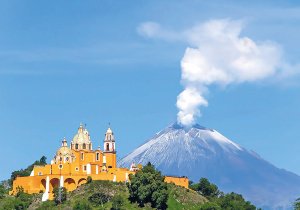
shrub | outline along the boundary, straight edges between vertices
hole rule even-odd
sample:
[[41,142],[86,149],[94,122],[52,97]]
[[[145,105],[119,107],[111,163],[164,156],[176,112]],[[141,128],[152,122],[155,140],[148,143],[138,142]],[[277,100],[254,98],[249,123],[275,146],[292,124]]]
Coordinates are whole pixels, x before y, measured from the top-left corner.
[[91,195],[88,199],[89,201],[95,205],[99,205],[103,206],[103,204],[107,203],[111,198],[111,196],[103,193],[101,192],[97,192],[99,193],[95,193]]
[[62,203],[67,200],[67,192],[66,188],[62,187],[57,187],[59,188],[54,188],[53,192],[54,194],[54,201],[57,205]]
[[123,205],[124,205],[125,202],[122,196],[121,195],[117,195],[113,197],[112,202],[112,206],[111,210],[121,210]]
[[73,210],[92,210],[92,208],[90,204],[85,200],[77,201],[79,200],[77,200],[74,205],[73,208]]
[[4,186],[4,185],[1,184],[0,187],[0,199],[3,199],[7,193],[7,191]]
[[54,201],[51,201],[50,200],[46,201],[42,202],[42,204],[35,210],[52,210],[57,209],[56,204]]
[[91,183],[92,182],[92,178],[93,177],[89,176],[87,178],[87,183]]
[[221,208],[218,204],[211,202],[206,202],[208,203],[203,203],[205,204],[201,205],[200,210],[221,210]]

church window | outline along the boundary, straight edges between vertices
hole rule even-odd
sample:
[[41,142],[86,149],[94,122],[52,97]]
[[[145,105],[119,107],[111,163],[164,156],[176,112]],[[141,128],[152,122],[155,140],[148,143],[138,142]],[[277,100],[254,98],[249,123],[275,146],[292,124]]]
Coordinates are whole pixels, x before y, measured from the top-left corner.
[[66,157],[66,161],[69,161],[69,157]]
[[86,149],[86,144],[84,142],[83,147],[83,149]]
[[99,153],[96,153],[96,161],[99,161]]
[[106,146],[106,150],[109,151],[109,143],[107,143]]
[[78,144],[76,142],[75,147],[75,149],[78,149]]
[[87,168],[85,164],[83,167],[83,171],[86,171]]
[[60,157],[60,161],[62,161],[62,157]]
[[42,174],[42,172],[38,172],[38,175],[41,176]]
[[60,168],[58,169],[62,169],[63,167],[63,165],[61,163],[58,167]]
[[76,166],[75,171],[79,171],[79,168],[77,167]]
[[81,153],[81,160],[84,160],[84,153]]

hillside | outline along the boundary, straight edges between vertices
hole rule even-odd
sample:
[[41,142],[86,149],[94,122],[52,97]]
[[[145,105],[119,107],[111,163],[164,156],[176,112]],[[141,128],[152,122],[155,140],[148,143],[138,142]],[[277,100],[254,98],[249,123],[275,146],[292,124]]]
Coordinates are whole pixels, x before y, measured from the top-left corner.
[[[128,199],[129,195],[128,189],[125,183],[116,183],[108,181],[95,181],[81,186],[77,189],[67,195],[67,200],[64,204],[59,206],[63,210],[71,210],[79,200],[82,203],[87,203],[94,209],[111,209],[112,205],[112,198],[117,195],[118,195],[123,199],[124,205],[122,209],[153,209],[148,206],[141,208],[136,204],[131,204]],[[172,184],[168,184],[169,195],[168,204],[168,209],[195,209],[199,209],[199,205],[207,201],[207,199],[192,190],[188,190],[184,188],[176,186]],[[53,201],[48,201],[44,203],[41,202],[41,195],[37,195],[34,201],[29,207],[29,209],[57,209]],[[102,193],[110,197],[108,202],[103,204],[103,206],[99,205],[98,206],[88,199],[95,193]]]

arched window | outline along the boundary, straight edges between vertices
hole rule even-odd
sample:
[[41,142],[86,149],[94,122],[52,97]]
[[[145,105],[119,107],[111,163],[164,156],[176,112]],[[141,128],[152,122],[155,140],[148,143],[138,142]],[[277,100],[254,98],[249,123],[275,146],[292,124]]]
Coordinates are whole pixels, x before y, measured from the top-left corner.
[[78,144],[76,142],[75,147],[75,149],[78,149]]
[[106,150],[109,151],[109,143],[107,143],[106,146]]
[[86,145],[87,144],[83,143],[83,149],[86,149]]
[[96,153],[96,161],[99,161],[99,153]]
[[84,153],[82,151],[81,156],[81,160],[84,160]]

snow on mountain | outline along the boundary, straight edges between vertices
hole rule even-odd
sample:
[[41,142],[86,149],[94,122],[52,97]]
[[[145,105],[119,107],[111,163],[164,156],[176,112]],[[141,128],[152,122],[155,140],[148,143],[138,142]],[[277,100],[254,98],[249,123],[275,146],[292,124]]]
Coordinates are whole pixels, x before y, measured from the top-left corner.
[[290,172],[277,168],[263,159],[255,152],[249,151],[225,137],[215,130],[196,125],[190,128],[185,128],[175,123],[158,133],[147,142],[119,161],[118,165],[128,167],[132,162],[144,164],[150,161],[160,170],[167,175],[188,176],[192,181],[197,181],[202,177],[206,177],[211,181],[217,184],[221,190],[228,192],[232,191],[243,194],[244,197],[259,206],[268,209],[288,209],[292,203],[300,194],[300,177]]

